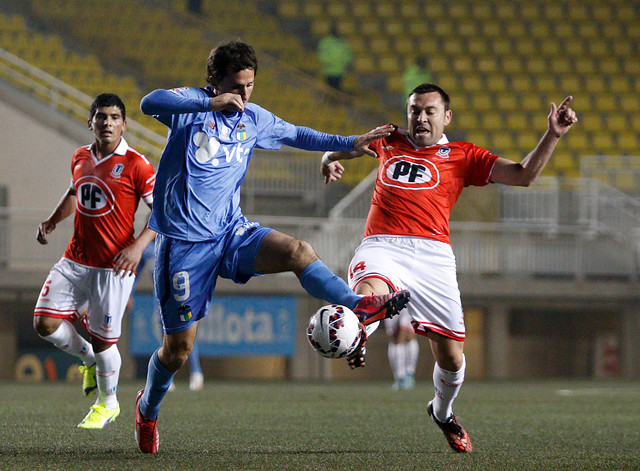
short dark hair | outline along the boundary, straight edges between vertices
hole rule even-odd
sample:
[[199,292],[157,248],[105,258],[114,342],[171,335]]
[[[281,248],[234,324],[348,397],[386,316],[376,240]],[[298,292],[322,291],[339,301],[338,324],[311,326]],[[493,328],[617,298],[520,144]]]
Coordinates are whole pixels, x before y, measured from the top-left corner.
[[407,98],[414,94],[423,94],[435,92],[439,93],[445,106],[445,110],[449,110],[450,106],[450,98],[448,94],[440,87],[434,84],[428,83],[424,83],[419,85],[413,89]]
[[206,81],[212,85],[219,84],[227,74],[230,66],[234,73],[246,69],[252,69],[256,75],[259,67],[254,49],[248,44],[238,41],[231,41],[220,45],[211,51],[207,61],[207,74]]
[[126,120],[126,111],[124,103],[118,95],[111,93],[105,93],[98,95],[91,105],[90,110],[90,114],[89,119],[93,118],[98,108],[106,107],[115,106],[119,108],[121,112],[123,120]]

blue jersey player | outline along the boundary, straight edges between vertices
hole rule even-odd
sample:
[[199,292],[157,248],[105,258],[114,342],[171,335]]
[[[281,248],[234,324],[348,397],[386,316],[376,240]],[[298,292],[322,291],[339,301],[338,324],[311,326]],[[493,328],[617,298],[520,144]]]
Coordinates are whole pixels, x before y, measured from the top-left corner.
[[[160,404],[176,372],[186,360],[192,348],[199,320],[207,314],[218,276],[243,284],[255,275],[293,271],[304,289],[314,297],[351,308],[365,325],[396,314],[408,301],[409,293],[404,291],[383,295],[362,296],[355,294],[341,278],[333,274],[322,262],[308,243],[260,225],[245,218],[240,209],[240,188],[255,147],[275,150],[284,145],[312,151],[353,151],[375,155],[368,145],[373,141],[390,135],[392,127],[385,126],[362,135],[347,137],[322,133],[305,127],[292,125],[249,101],[258,67],[253,47],[241,42],[229,42],[214,49],[207,60],[207,87],[154,91],[142,99],[141,109],[169,127],[169,135],[157,171],[153,209],[149,227],[158,233],[155,248],[155,292],[160,304],[164,336],[162,345],[150,358],[145,388],[139,392],[136,401],[136,438],[141,452],[157,453],[159,441],[157,420]],[[351,362],[365,361],[361,349]]]

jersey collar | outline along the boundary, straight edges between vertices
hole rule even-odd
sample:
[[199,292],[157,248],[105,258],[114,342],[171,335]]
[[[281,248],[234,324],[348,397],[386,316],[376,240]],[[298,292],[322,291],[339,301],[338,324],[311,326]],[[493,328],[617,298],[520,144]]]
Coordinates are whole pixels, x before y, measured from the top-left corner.
[[[414,149],[418,150],[423,148],[425,147],[420,147],[415,144],[412,140],[410,136],[408,130],[398,128],[398,132],[402,135],[411,143],[414,148]],[[447,144],[449,143],[447,136],[443,133],[441,137],[436,143],[431,146],[426,146],[429,147]]]
[[89,145],[90,152],[93,159],[96,164],[104,162],[109,159],[114,155],[125,155],[129,147],[127,142],[124,137],[121,136],[120,142],[112,154],[106,156],[100,160],[98,160],[95,154],[93,144]]

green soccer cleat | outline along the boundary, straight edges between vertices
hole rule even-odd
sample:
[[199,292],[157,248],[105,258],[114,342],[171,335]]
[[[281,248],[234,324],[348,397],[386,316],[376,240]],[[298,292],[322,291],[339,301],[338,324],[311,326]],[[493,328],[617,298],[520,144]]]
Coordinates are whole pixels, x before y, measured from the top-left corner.
[[79,428],[92,429],[101,429],[105,427],[110,423],[115,421],[120,412],[119,404],[115,409],[107,409],[105,405],[101,403],[102,404],[95,404],[91,407],[89,412],[83,420],[78,425]]
[[83,390],[83,394],[87,397],[90,397],[96,394],[97,389],[96,368],[95,362],[91,367],[84,365],[80,366],[79,368],[83,375],[83,382],[82,386]]

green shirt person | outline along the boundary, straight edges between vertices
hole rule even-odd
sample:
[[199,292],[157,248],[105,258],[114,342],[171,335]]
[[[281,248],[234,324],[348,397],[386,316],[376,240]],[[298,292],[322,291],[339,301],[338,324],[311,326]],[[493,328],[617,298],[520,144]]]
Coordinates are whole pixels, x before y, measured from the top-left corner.
[[335,89],[341,89],[342,79],[353,60],[353,53],[351,48],[346,39],[340,37],[336,30],[332,29],[331,33],[319,41],[317,49],[317,55],[321,65],[321,72],[328,84]]
[[424,56],[419,56],[412,64],[408,66],[402,76],[403,92],[403,103],[406,99],[417,86],[424,83],[429,83],[433,81],[430,73],[427,69],[427,58]]

